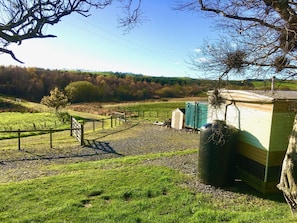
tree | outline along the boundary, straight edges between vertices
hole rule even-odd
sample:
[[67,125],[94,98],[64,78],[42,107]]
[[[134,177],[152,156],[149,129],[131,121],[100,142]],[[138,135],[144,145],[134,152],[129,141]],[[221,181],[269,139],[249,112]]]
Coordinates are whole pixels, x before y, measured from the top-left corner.
[[[235,50],[229,54],[225,54],[222,59],[239,58],[237,65],[231,67],[232,69],[237,68],[243,68],[256,69],[262,74],[271,72],[271,69],[279,75],[287,78],[296,76],[297,60],[297,2],[294,0],[237,0],[230,1],[212,0],[199,0],[197,1],[186,1],[180,2],[176,8],[180,10],[198,11],[216,19],[219,26],[236,46],[240,46],[244,51],[238,51]],[[290,138],[285,157],[283,161],[280,182],[277,186],[282,192],[293,213],[297,212],[297,117],[295,116],[294,126]],[[221,73],[230,72],[228,69],[228,60],[220,60],[226,69],[221,70]]]
[[[25,40],[37,38],[45,38],[56,37],[52,34],[46,34],[45,31],[47,25],[54,25],[60,22],[62,18],[71,14],[76,13],[86,17],[90,15],[90,11],[92,8],[99,9],[103,9],[115,2],[111,0],[0,0],[0,52],[11,55],[10,56],[15,60],[22,63],[8,47],[12,43],[20,44]],[[121,5],[124,10],[123,14],[119,19],[119,25],[124,28],[125,31],[128,31],[134,27],[141,21],[142,13],[140,8],[141,4],[141,0],[117,0]]]
[[52,108],[55,108],[56,113],[57,113],[59,108],[61,107],[65,107],[68,103],[68,100],[67,95],[66,97],[62,91],[60,91],[57,87],[50,91],[50,95],[48,96],[44,96],[41,101],[41,104],[45,105]]
[[295,70],[297,66],[296,60],[297,38],[296,32],[297,28],[297,6],[295,1],[262,0],[228,1],[222,1],[216,0],[208,1],[201,0],[197,1],[188,1],[179,4],[176,8],[183,10],[192,10],[199,11],[215,19],[216,23],[221,30],[223,29],[229,40],[238,47],[244,50],[247,56],[243,64],[251,69],[258,68],[261,73],[269,71],[273,68],[273,72],[283,72],[284,75],[295,75]]
[[65,87],[65,90],[66,94],[71,102],[77,103],[80,102],[89,102],[96,101],[98,92],[96,86],[91,83],[92,82],[86,81],[74,81],[76,82],[72,82]]

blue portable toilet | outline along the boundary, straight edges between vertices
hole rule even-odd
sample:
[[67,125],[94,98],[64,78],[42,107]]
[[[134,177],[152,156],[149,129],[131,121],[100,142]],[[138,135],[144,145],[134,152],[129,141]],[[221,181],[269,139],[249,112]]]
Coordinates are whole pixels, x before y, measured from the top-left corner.
[[208,105],[205,101],[205,103],[201,102],[186,102],[185,111],[185,127],[188,128],[199,129],[204,125],[207,123],[207,119]]

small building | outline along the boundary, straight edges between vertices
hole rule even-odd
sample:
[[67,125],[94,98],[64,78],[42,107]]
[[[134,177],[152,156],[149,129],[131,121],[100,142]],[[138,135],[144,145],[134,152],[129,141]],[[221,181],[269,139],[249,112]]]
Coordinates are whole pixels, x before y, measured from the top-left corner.
[[177,129],[179,130],[183,129],[184,125],[184,119],[185,113],[185,109],[178,108],[172,111],[171,128]]
[[225,101],[217,110],[209,105],[208,122],[216,119],[225,120],[228,125],[231,125],[239,129],[239,137],[237,147],[237,161],[238,177],[246,183],[264,194],[270,193],[278,191],[276,186],[279,182],[282,162],[288,145],[288,140],[292,130],[295,114],[292,108],[297,108],[297,91],[251,91],[229,90],[221,90],[220,94]]
[[205,102],[186,102],[185,111],[185,126],[186,128],[199,129],[204,125],[207,123],[208,107],[207,103]]

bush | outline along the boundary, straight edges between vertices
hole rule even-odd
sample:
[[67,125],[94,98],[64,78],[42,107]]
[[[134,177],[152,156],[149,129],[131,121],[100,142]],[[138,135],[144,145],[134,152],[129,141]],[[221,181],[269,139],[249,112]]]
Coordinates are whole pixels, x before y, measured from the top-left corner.
[[71,102],[75,103],[84,102],[89,102],[96,101],[97,97],[97,90],[96,86],[91,83],[87,81],[77,81],[71,83],[65,87],[65,91],[67,96],[70,101]]

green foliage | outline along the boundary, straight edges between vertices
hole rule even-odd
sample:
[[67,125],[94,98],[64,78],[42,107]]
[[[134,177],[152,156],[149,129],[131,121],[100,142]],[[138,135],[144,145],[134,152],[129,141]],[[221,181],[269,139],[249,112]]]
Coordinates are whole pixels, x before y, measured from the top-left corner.
[[70,101],[75,103],[82,102],[88,102],[95,101],[96,99],[97,94],[97,90],[95,86],[91,83],[87,81],[75,81],[77,82],[73,82],[66,86],[65,89],[67,95]]
[[128,157],[92,162],[46,167],[55,172],[54,176],[41,178],[15,183],[0,184],[0,207],[1,213],[0,222],[112,222],[187,222],[191,223],[202,222],[206,223],[221,222],[271,222],[284,223],[296,220],[291,215],[286,204],[260,198],[252,198],[248,195],[235,196],[240,200],[229,198],[223,198],[194,192],[184,186],[192,177],[183,174],[166,167],[141,164],[143,161],[152,159],[151,155]]
[[41,101],[41,104],[45,105],[52,108],[55,108],[56,112],[57,112],[60,107],[64,107],[68,104],[68,100],[67,95],[66,97],[62,91],[60,91],[57,87],[50,91],[50,95],[48,96],[44,96]]

